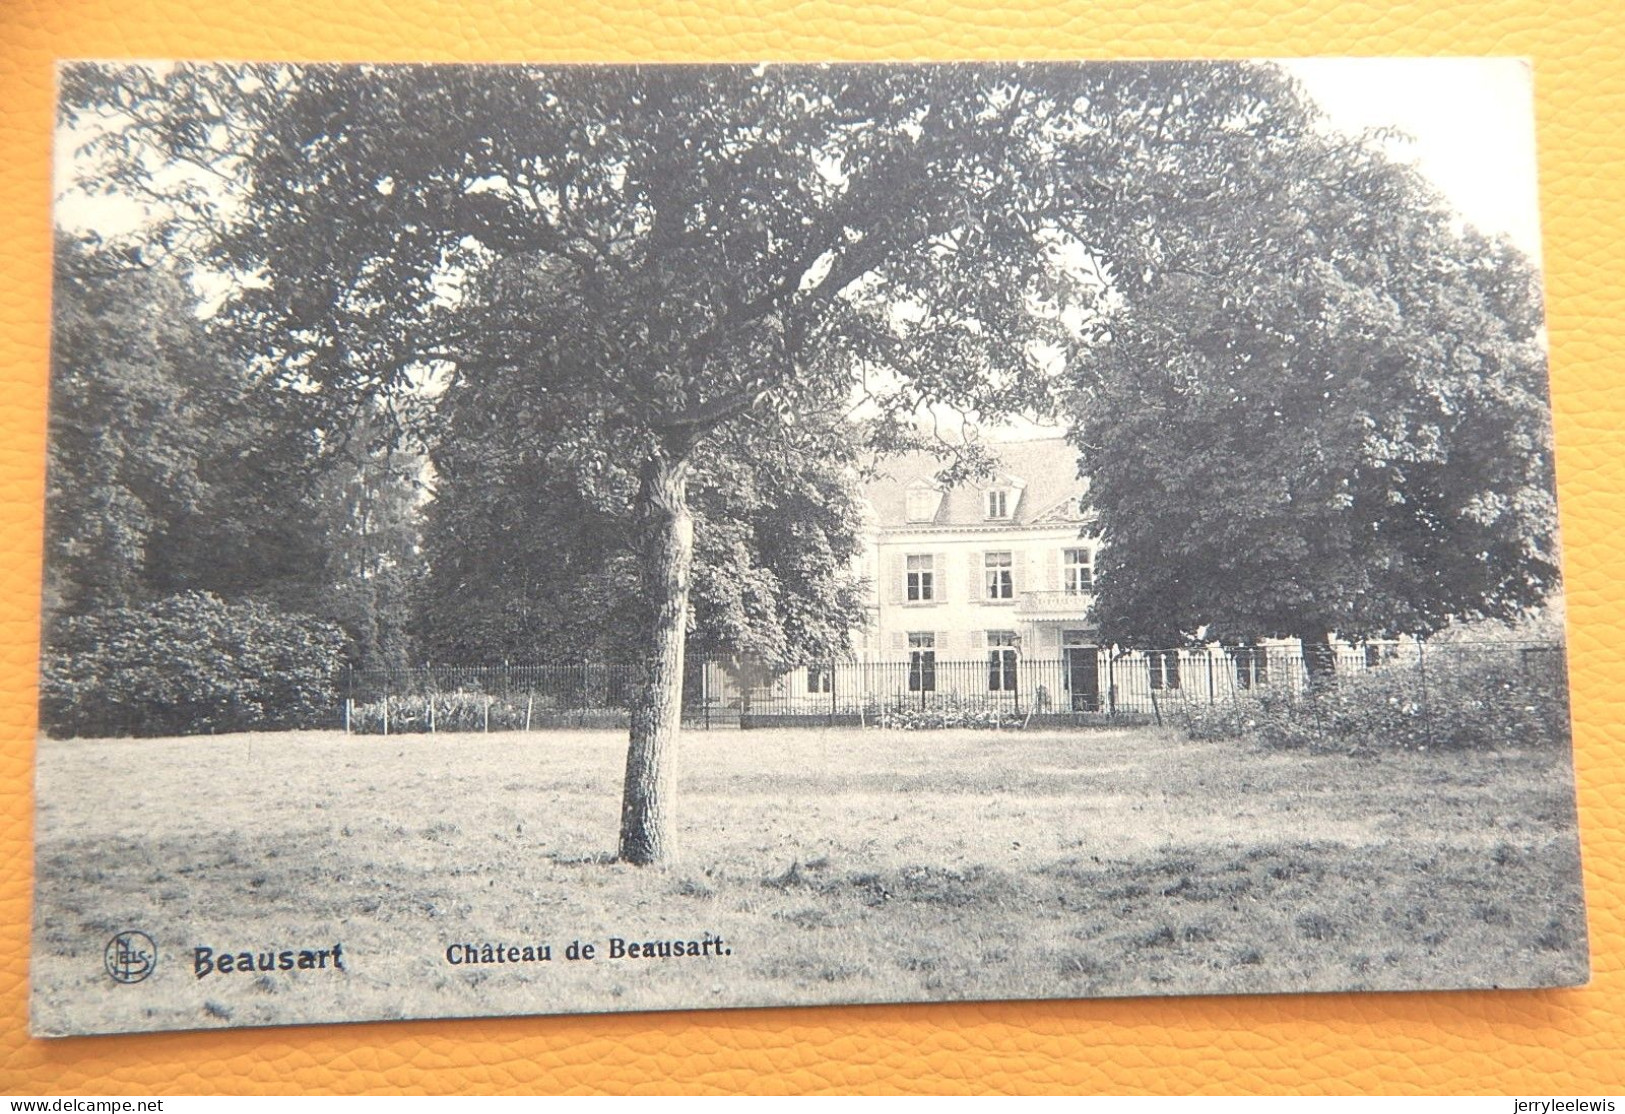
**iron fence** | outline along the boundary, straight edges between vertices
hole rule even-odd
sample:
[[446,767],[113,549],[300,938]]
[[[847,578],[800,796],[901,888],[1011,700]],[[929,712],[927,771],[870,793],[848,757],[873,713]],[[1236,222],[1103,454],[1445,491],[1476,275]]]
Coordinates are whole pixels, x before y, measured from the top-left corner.
[[633,665],[576,661],[546,664],[486,666],[424,666],[402,669],[351,669],[344,676],[343,722],[347,731],[384,734],[479,730],[530,730],[559,727],[625,726],[640,671]]
[[[882,661],[835,660],[784,668],[712,658],[691,658],[684,673],[684,722],[702,728],[815,725],[992,726],[1188,721],[1202,710],[1254,699],[1294,701],[1357,678],[1403,682],[1406,700],[1427,711],[1444,695],[1492,674],[1507,692],[1567,690],[1561,644],[1515,642],[1437,643],[1398,641],[1337,650],[1323,657],[1271,646],[1124,651],[1102,647],[1070,647],[1057,657],[1027,657],[1002,646],[975,658],[939,659],[930,651]],[[403,670],[353,670],[343,679],[345,729],[371,733],[520,730],[566,727],[625,727],[642,673],[638,664],[568,662],[480,667],[427,666]],[[1345,686],[1354,697],[1375,687]]]

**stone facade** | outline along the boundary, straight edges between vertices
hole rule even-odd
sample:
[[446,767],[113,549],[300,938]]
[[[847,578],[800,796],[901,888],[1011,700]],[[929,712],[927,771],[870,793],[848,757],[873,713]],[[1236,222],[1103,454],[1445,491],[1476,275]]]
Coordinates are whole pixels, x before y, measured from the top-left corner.
[[1076,451],[1059,438],[999,445],[999,465],[993,476],[944,489],[934,479],[942,465],[926,454],[887,462],[885,476],[869,484],[866,494],[873,516],[865,569],[873,589],[871,621],[862,638],[863,655],[871,660],[897,660],[923,641],[931,641],[940,659],[980,660],[989,648],[1009,643],[1027,656],[1060,658],[1064,645],[1093,645],[1093,628],[1086,622],[1097,545],[1076,502],[1085,489],[1077,474]]

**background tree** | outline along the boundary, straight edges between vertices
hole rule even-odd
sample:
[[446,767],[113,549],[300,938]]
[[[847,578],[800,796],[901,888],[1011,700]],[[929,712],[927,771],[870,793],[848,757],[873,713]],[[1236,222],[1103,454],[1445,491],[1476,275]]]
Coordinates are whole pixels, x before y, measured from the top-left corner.
[[263,390],[206,331],[188,273],[178,266],[144,263],[139,254],[64,236],[57,242],[46,536],[47,553],[41,715],[44,728],[60,735],[187,732],[299,723],[332,712],[332,679],[344,637],[318,616],[329,599],[319,573],[326,547],[312,521],[309,485],[299,481],[316,452],[312,428],[295,416],[298,401]]
[[48,604],[53,615],[85,614],[186,591],[206,591],[226,597],[254,596],[302,612],[321,594],[322,541],[309,523],[311,506],[305,475],[316,455],[315,432],[297,412],[297,399],[258,386],[198,318],[198,299],[183,268],[143,264],[136,254],[59,236],[55,282],[47,536]]
[[346,660],[361,669],[403,669],[416,657],[412,637],[414,597],[424,575],[421,541],[426,455],[419,449],[397,442],[386,414],[363,414],[353,428],[324,447],[312,494],[313,526],[324,542],[320,565],[324,578],[323,598],[316,611],[340,624],[347,631]]
[[[407,575],[415,540],[414,494],[398,470],[389,472],[367,431],[326,444],[299,393],[253,376],[199,315],[201,300],[182,261],[148,264],[134,251],[64,236],[57,242],[47,514],[47,653],[73,655],[86,640],[57,638],[68,620],[97,616],[103,634],[141,621],[141,612],[180,595],[204,593],[228,605],[254,601],[289,614],[338,623],[345,631],[349,661],[403,660]],[[66,673],[94,671],[81,657],[58,664]],[[225,623],[229,609],[209,621]]]
[[1515,250],[1467,230],[1415,173],[1389,161],[1371,144],[1311,132],[1215,168],[1202,159],[1170,165],[1142,206],[1148,235],[1133,267],[1117,266],[1119,306],[1096,344],[1080,355],[1070,406],[1102,538],[1096,611],[1105,640],[1164,647],[1195,639],[1246,643],[1273,636],[1300,638],[1312,676],[1331,671],[1330,634],[1352,639],[1432,633],[1453,620],[1512,617],[1543,602],[1559,581],[1539,275]]
[[[433,437],[434,497],[425,509],[424,540],[427,572],[416,600],[416,638],[419,651],[430,660],[481,663],[579,658],[635,662],[641,655],[638,571],[630,552],[637,479],[621,460],[584,461],[558,448],[561,437],[545,416],[527,411],[527,384],[494,375],[460,380],[439,400]],[[853,572],[860,522],[852,486],[857,470],[853,432],[842,424],[819,436],[827,447],[820,457],[745,451],[750,447],[721,441],[707,446],[695,468],[689,496],[695,523],[695,554],[687,643],[691,652],[775,665],[840,656],[862,618],[863,587]]]

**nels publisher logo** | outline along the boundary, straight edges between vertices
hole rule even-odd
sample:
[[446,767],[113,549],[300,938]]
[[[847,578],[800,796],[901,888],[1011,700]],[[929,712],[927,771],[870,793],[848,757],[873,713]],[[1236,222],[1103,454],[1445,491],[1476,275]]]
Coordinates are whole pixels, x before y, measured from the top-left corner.
[[137,930],[126,930],[115,935],[107,944],[104,954],[104,965],[107,972],[114,981],[126,984],[140,983],[151,975],[156,966],[157,950],[155,943],[149,935]]

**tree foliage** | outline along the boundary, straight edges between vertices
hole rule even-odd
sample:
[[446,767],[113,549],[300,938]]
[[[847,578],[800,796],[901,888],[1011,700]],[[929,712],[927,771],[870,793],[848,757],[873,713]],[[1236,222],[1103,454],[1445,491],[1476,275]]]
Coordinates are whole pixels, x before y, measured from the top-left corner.
[[364,413],[353,427],[324,445],[311,496],[313,518],[309,525],[321,540],[323,591],[313,610],[341,625],[347,633],[346,660],[362,669],[399,669],[408,666],[417,655],[412,636],[414,598],[424,574],[421,548],[424,454],[411,446],[396,444],[390,434],[379,432],[379,415]]
[[261,388],[205,329],[184,269],[144,265],[136,258],[89,243],[59,237],[55,283],[47,534],[48,602],[54,615],[83,614],[185,591],[213,592],[228,597],[256,595],[299,610],[309,604],[321,587],[312,571],[322,565],[321,539],[296,525],[309,520],[308,484],[301,482],[315,453],[315,431],[295,413],[296,399]]
[[1538,274],[1516,250],[1466,229],[1415,173],[1386,159],[1373,146],[1310,133],[1213,173],[1201,164],[1172,167],[1144,208],[1155,229],[1102,339],[1078,361],[1070,407],[1104,546],[1098,571],[1096,612],[1105,639],[1140,645],[1170,645],[1195,638],[1245,642],[1281,635],[1321,646],[1329,633],[1352,639],[1434,632],[1453,620],[1514,617],[1543,603],[1558,582],[1547,390]]
[[826,451],[819,434],[864,391],[872,418],[895,425],[930,400],[998,417],[1048,400],[1036,345],[1063,343],[1062,287],[1046,254],[1063,234],[1054,216],[1068,185],[1053,166],[1054,118],[1019,67],[414,68],[177,66],[164,71],[76,69],[64,82],[68,105],[111,107],[132,121],[105,140],[112,183],[151,185],[150,151],[187,159],[246,185],[226,203],[207,198],[190,210],[220,226],[213,259],[244,280],[228,311],[242,345],[272,375],[302,387],[334,427],[380,399],[393,403],[438,381],[499,376],[523,386],[520,422],[545,415],[554,450],[587,470],[614,461],[638,478],[630,518],[648,675],[633,721],[621,850],[636,862],[661,857],[667,841],[695,529],[687,482],[710,444],[739,436],[759,461]]
[[[467,663],[551,661],[563,658],[635,661],[643,653],[640,575],[631,551],[638,477],[627,461],[562,452],[545,416],[516,417],[525,406],[523,387],[494,376],[460,381],[439,403],[433,440],[434,498],[424,510],[425,575],[416,598],[415,645],[428,660]],[[861,624],[863,588],[851,569],[859,544],[851,431],[839,426],[825,432],[827,449],[818,459],[721,442],[707,447],[689,488],[695,521],[695,557],[687,645],[704,655],[769,663],[824,659],[846,653],[851,632]]]
[[232,603],[250,600],[342,624],[350,661],[369,663],[404,657],[408,570],[401,568],[415,547],[415,509],[410,482],[384,465],[385,453],[367,427],[328,433],[311,418],[307,399],[280,383],[248,373],[241,357],[211,331],[183,260],[147,264],[136,250],[60,236],[56,259],[46,543],[48,651],[57,652],[54,625],[79,616],[135,615],[141,608],[186,593],[206,593]]

